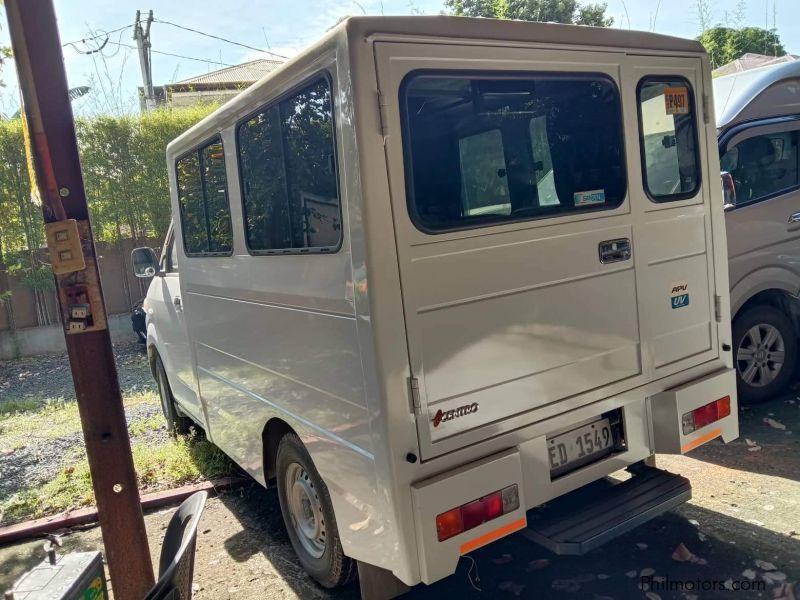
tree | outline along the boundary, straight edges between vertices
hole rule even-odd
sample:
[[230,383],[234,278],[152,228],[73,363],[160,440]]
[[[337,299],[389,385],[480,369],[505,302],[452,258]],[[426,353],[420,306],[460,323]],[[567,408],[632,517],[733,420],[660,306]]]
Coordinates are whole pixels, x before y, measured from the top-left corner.
[[485,17],[492,18],[588,25],[607,27],[613,25],[613,18],[604,16],[608,5],[604,3],[590,4],[581,4],[576,0],[445,0],[446,7],[453,14],[460,16]]
[[784,56],[786,52],[775,30],[769,30],[757,27],[730,28],[721,26],[717,26],[707,30],[697,38],[703,45],[708,53],[713,68],[717,68],[739,58],[744,54],[749,53],[777,56]]

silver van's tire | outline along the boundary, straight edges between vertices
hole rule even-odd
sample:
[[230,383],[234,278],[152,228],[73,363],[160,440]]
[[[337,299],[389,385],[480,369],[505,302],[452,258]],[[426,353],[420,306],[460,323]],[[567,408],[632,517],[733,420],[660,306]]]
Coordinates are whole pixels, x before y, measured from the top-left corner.
[[785,390],[792,378],[797,360],[797,335],[792,322],[782,311],[771,306],[762,305],[749,308],[735,319],[733,325],[734,358],[737,374],[737,386],[739,398],[742,403],[756,403],[765,401]]
[[176,407],[164,366],[158,354],[155,359],[155,366],[156,380],[158,387],[162,410],[167,424],[168,431],[172,436],[188,434],[193,426],[193,422],[190,418],[180,415]]
[[307,573],[325,588],[334,588],[345,584],[354,579],[357,571],[357,562],[344,555],[328,490],[318,473],[307,451],[298,436],[288,432],[280,441],[277,452],[276,467],[278,494],[285,526],[291,542],[300,563]]

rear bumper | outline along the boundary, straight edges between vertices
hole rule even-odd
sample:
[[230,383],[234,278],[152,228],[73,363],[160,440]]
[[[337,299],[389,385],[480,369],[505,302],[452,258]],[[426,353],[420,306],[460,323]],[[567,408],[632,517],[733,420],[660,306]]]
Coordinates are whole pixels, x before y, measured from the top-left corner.
[[[684,454],[711,440],[720,437],[726,444],[739,436],[735,369],[727,369],[700,379],[654,395],[650,398],[652,415],[654,447],[655,453],[672,454]],[[730,416],[709,424],[688,434],[684,434],[682,428],[682,415],[725,396],[730,396]]]
[[[713,373],[690,383],[646,398],[619,397],[610,406],[608,400],[557,419],[558,425],[546,434],[526,441],[510,449],[413,484],[411,489],[414,506],[421,581],[432,583],[455,572],[460,556],[528,526],[527,510],[586,486],[655,453],[682,453],[719,436],[728,442],[738,437],[738,427],[734,372],[728,369]],[[621,408],[624,415],[626,450],[585,466],[555,479],[551,478],[546,438],[571,429],[581,422],[594,419],[610,408]],[[435,522],[437,515],[513,484],[519,486],[520,508],[442,542],[438,541]],[[725,395],[731,396],[731,416],[684,436],[681,429],[681,415]],[[656,493],[652,500],[653,510],[642,511],[642,516],[633,527],[686,499],[679,495],[661,498]],[[601,532],[595,538],[602,539],[606,536]]]

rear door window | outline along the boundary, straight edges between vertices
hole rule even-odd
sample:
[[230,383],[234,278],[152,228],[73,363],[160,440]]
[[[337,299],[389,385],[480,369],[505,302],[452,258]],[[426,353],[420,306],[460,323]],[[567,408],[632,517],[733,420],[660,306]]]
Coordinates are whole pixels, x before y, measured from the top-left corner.
[[429,233],[618,207],[626,195],[626,177],[619,91],[612,79],[600,74],[532,74],[503,76],[416,72],[406,76],[400,91],[409,213],[417,227]]
[[645,189],[651,200],[657,202],[665,202],[691,198],[699,191],[700,173],[694,100],[692,89],[688,81],[680,77],[646,77],[638,84],[638,96],[641,152]]
[[736,189],[736,206],[747,204],[770,198],[800,186],[799,172],[798,130],[767,133],[747,138],[734,145],[729,147],[721,159],[721,168],[732,175]]

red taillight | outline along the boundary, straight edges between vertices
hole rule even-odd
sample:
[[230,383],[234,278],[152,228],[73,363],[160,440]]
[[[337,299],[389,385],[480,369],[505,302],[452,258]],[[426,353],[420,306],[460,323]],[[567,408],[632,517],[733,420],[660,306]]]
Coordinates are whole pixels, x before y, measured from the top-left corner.
[[518,488],[516,484],[440,514],[436,518],[437,537],[439,541],[443,541],[510,512],[519,508],[519,499]]
[[686,413],[682,417],[682,427],[684,435],[691,433],[707,425],[717,421],[731,414],[730,397],[726,396],[722,398]]

